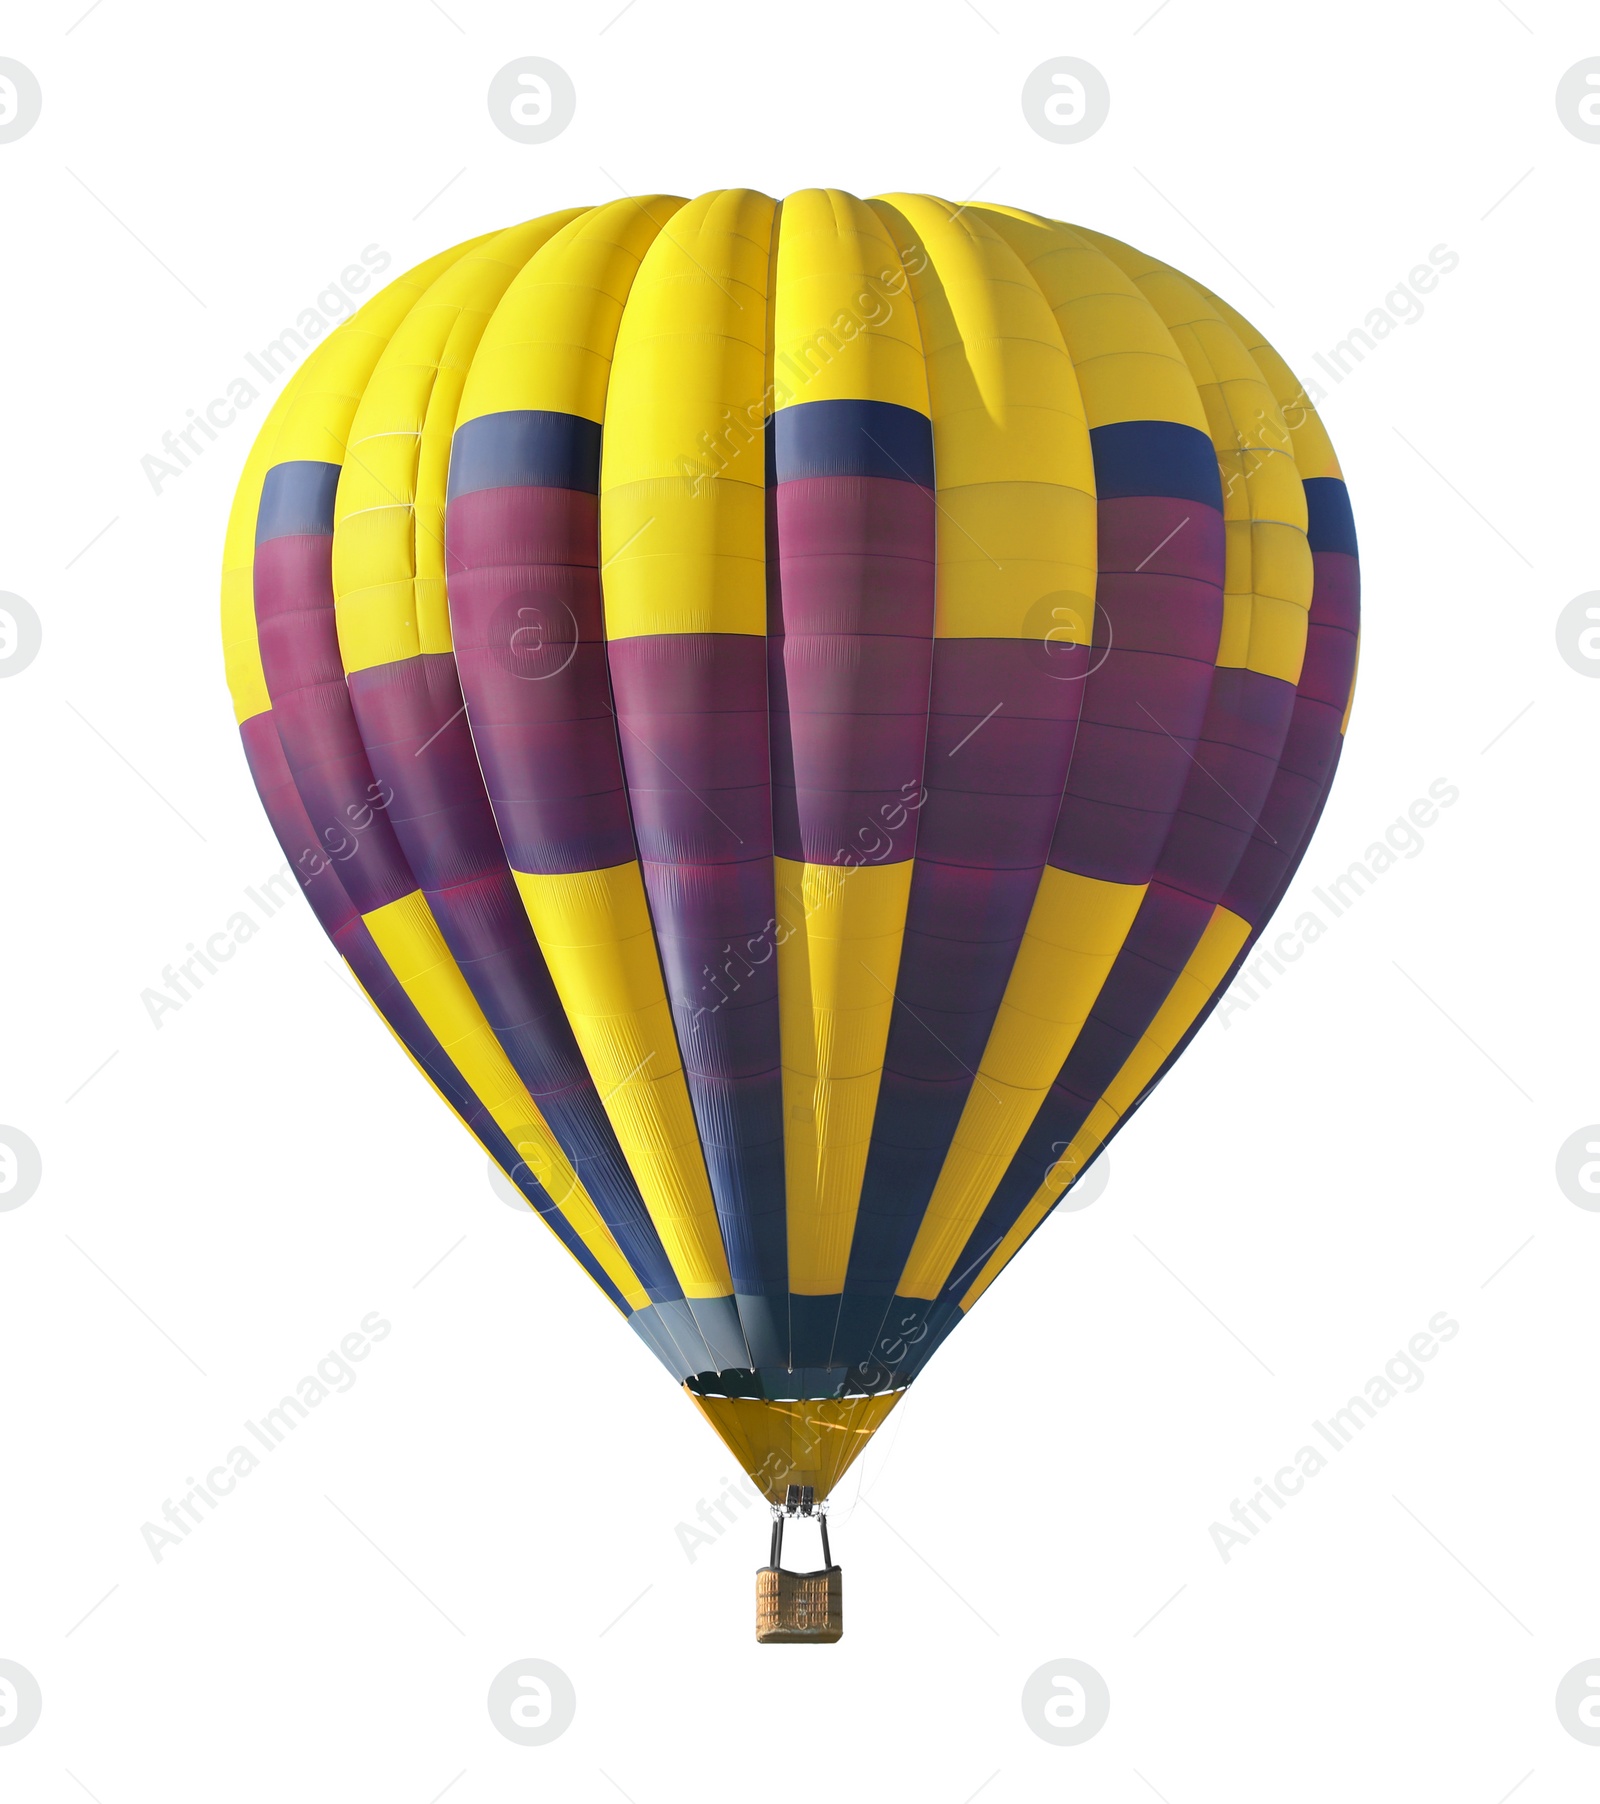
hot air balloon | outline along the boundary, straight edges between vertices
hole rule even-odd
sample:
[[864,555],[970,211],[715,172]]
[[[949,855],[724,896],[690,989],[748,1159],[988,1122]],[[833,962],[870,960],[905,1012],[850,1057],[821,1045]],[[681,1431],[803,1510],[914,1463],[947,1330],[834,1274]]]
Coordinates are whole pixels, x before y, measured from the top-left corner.
[[774,1507],[773,1553],[757,1589],[761,1639],[837,1639],[839,1570],[783,1571],[783,1521],[823,1511],[830,1490],[938,1348],[1194,1036],[1283,896],[1328,794],[1349,713],[1357,643],[1357,542],[1337,459],[1302,386],[1249,322],[1195,281],[1114,239],[1013,208],[919,196],[721,191],[691,201],[655,194],[557,212],[451,248],[391,283],[321,342],[286,385],[249,458],[227,530],[222,611],[228,677],[253,781],[312,910],[401,1046],[715,1430]]

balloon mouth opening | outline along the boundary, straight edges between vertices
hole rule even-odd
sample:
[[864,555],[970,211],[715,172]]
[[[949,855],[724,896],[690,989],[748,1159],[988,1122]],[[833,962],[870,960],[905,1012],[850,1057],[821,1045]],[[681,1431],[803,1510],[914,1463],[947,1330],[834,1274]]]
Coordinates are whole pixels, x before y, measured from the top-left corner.
[[900,1395],[907,1388],[906,1381],[871,1382],[846,1370],[814,1371],[759,1369],[734,1369],[694,1374],[683,1380],[684,1388],[697,1398],[712,1400],[740,1400],[774,1402],[839,1402]]

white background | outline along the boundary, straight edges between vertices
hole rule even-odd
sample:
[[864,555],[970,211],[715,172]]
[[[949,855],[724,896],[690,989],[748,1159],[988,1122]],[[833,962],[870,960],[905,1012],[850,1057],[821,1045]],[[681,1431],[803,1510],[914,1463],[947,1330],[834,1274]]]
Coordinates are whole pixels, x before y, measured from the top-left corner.
[[[1562,129],[1553,97],[1563,71],[1600,50],[1593,10],[1541,0],[1315,5],[1126,0],[1070,10],[1005,0],[798,8],[653,0],[533,9],[466,0],[284,6],[12,3],[0,46],[40,78],[43,118],[0,153],[5,409],[0,444],[0,587],[28,598],[45,627],[37,662],[0,687],[7,857],[0,1116],[39,1144],[44,1182],[0,1222],[1,1650],[42,1685],[40,1726],[0,1752],[0,1791],[22,1804],[283,1798],[666,1800],[785,1796],[1134,1800],[1594,1798],[1600,1758],[1557,1721],[1557,1681],[1600,1650],[1594,1398],[1600,1222],[1557,1187],[1557,1148],[1595,1118],[1595,722],[1600,690],[1557,655],[1556,616],[1594,577],[1595,146]],[[1349,749],[1286,920],[1442,777],[1461,799],[1254,1004],[1210,1025],[1114,1149],[1104,1195],[1049,1224],[946,1347],[836,1497],[849,1630],[833,1649],[758,1649],[751,1594],[767,1526],[753,1509],[691,1562],[676,1530],[732,1471],[720,1445],[537,1223],[492,1193],[482,1154],[419,1081],[294,900],[158,1030],[140,998],[281,862],[239,752],[220,665],[215,581],[230,494],[268,395],[157,495],[140,466],[371,243],[403,267],[467,235],[573,203],[737,184],[984,195],[1106,230],[1188,270],[1255,318],[1297,369],[1320,380],[1362,535],[1366,635]],[[140,1529],[374,1308],[393,1333],[285,1445],[158,1565]],[[1300,1497],[1225,1564],[1208,1531],[1441,1309],[1461,1332]],[[542,1749],[503,1739],[484,1705],[490,1678],[524,1655],[554,1661],[578,1688],[574,1727]],[[510,142],[484,104],[495,71],[529,53],[561,63],[578,88],[576,122],[546,146]],[[1028,72],[1058,54],[1089,59],[1111,84],[1110,122],[1082,145],[1046,143],[1019,107]],[[1111,1687],[1110,1723],[1076,1749],[1031,1734],[1019,1701],[1028,1674],[1063,1655],[1093,1664]],[[1441,243],[1460,266],[1339,385],[1314,364]]]

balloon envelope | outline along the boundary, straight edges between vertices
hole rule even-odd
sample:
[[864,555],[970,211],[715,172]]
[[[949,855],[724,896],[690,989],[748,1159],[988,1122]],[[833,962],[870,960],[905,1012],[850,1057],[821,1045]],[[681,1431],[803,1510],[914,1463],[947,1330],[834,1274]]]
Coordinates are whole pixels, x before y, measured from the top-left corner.
[[810,190],[783,201],[735,190],[576,207],[456,246],[393,282],[311,351],[279,397],[245,468],[227,537],[223,616],[229,681],[254,782],[312,909],[400,1044],[772,1498],[793,1481],[827,1492],[941,1343],[1181,1051],[1248,954],[1302,855],[1334,774],[1354,681],[1358,581],[1352,515],[1333,450],[1301,385],[1248,322],[1194,281],[1110,238],[1000,206]]

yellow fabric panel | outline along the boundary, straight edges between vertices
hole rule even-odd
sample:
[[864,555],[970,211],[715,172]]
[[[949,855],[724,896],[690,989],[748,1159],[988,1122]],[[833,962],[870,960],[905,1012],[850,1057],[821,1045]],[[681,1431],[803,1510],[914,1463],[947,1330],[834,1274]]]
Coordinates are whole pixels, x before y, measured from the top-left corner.
[[1277,399],[1245,345],[1218,312],[1208,292],[1170,268],[1114,239],[1083,233],[1136,284],[1165,322],[1196,383],[1221,470],[1225,525],[1224,620],[1217,661],[1221,667],[1241,667],[1297,684],[1302,666],[1313,578],[1304,492],[1290,434]]
[[591,209],[552,237],[514,280],[485,329],[460,398],[458,425],[493,412],[524,410],[567,413],[598,422],[603,419],[616,333],[639,265],[657,235],[685,203],[678,196],[648,195],[623,198]]
[[919,326],[897,247],[868,203],[836,190],[813,189],[789,196],[782,204],[773,313],[773,408],[833,399],[875,399],[928,414],[928,387]]
[[424,896],[418,890],[363,916],[381,956],[463,1078],[632,1307],[643,1308],[649,1299],[587,1192],[506,1055],[450,953]]
[[1076,1040],[1126,938],[1147,886],[1107,882],[1046,866],[1002,1003],[950,1148],[897,1287],[898,1295],[932,1299],[940,1293]]
[[685,1387],[685,1391],[769,1502],[782,1504],[788,1484],[813,1485],[818,1503],[824,1500],[901,1398],[903,1391],[867,1396],[790,1401],[699,1396]]
[[1094,495],[1046,484],[991,482],[938,493],[939,511],[936,521],[936,636],[1046,638],[1054,628],[1054,643],[1089,643],[1092,635],[1097,517]]
[[1250,354],[1274,392],[1290,435],[1295,463],[1303,479],[1329,477],[1342,479],[1342,472],[1329,436],[1299,380],[1255,326],[1210,290],[1201,289],[1220,317],[1227,323]]
[[549,875],[512,872],[572,1030],[672,1266],[689,1298],[731,1296],[731,1277],[678,1048],[639,867],[632,862],[603,870]]
[[1164,323],[1128,275],[1071,226],[1016,209],[984,204],[976,207],[1024,261],[1053,312],[1074,365],[1089,427],[1134,420],[1166,420],[1207,431],[1207,423],[1192,376]]
[[452,646],[445,581],[445,511],[450,453],[461,389],[486,325],[510,283],[536,250],[585,210],[548,215],[489,238],[442,273],[400,323],[377,361],[352,420],[336,502],[333,577],[341,658],[347,673],[425,653],[448,652]]
[[1219,905],[1157,1015],[1081,1129],[960,1300],[963,1310],[969,1310],[1057,1201],[1071,1180],[1084,1168],[1127,1110],[1135,1103],[1223,981],[1250,934],[1250,923]]
[[797,1295],[830,1295],[843,1288],[883,1068],[911,883],[912,861],[855,867],[807,864],[778,857],[775,861],[780,941],[777,952],[783,1071],[789,1287]]
[[1017,254],[984,220],[928,196],[892,195],[873,201],[907,267],[922,333],[934,440],[938,514],[936,534],[936,635],[947,637],[1047,637],[1086,643],[1092,632],[1097,558],[1092,457],[1078,384],[1050,308]]
[[261,662],[255,617],[253,579],[256,528],[265,476],[274,465],[291,457],[314,457],[342,463],[343,445],[330,446],[325,430],[309,440],[324,448],[315,452],[296,448],[308,439],[301,420],[304,397],[330,390],[348,394],[352,411],[370,371],[395,328],[437,275],[483,240],[475,238],[426,260],[377,293],[315,349],[289,379],[266,418],[249,455],[234,498],[226,531],[221,590],[221,612],[225,673],[239,724],[271,706]]
[[765,633],[765,449],[768,290],[777,208],[771,198],[746,189],[705,195],[683,207],[647,250],[622,315],[604,417],[600,519],[606,629],[609,639],[670,632]]

